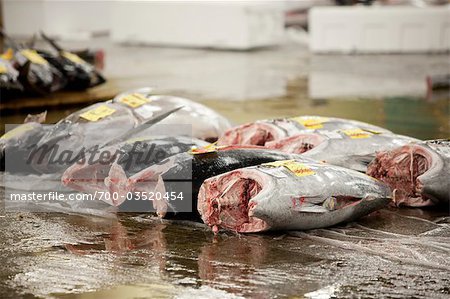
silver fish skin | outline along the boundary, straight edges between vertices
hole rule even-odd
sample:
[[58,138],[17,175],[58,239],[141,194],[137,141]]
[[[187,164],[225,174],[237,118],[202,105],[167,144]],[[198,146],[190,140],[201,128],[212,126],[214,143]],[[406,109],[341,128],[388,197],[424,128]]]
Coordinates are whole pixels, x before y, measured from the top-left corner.
[[256,145],[263,146],[268,142],[275,141],[298,134],[304,130],[322,130],[331,131],[341,129],[350,129],[355,127],[370,131],[384,133],[392,133],[391,131],[377,126],[362,122],[353,120],[331,117],[311,116],[300,116],[291,118],[259,120],[254,122],[248,123],[228,129],[218,140],[218,145]]
[[414,142],[420,142],[420,140],[410,137],[395,134],[385,133],[376,133],[358,128],[333,131],[307,130],[303,131],[296,135],[276,141],[266,143],[265,147],[279,150],[290,153],[303,153],[303,156],[316,160],[362,172],[366,172],[368,164],[375,158],[376,152],[388,150]]
[[269,164],[244,168],[225,173],[208,179],[201,186],[198,198],[198,210],[204,222],[211,226],[216,233],[220,228],[243,233],[258,232],[272,230],[304,230],[327,227],[354,220],[386,206],[391,200],[391,191],[386,185],[364,174],[351,170],[322,163],[299,160],[291,161],[286,164],[277,166]]
[[433,140],[415,143],[396,148],[389,151],[378,152],[375,160],[369,165],[367,174],[383,181],[390,186],[393,191],[394,199],[394,203],[398,206],[420,207],[429,206],[441,205],[448,210],[450,202],[450,140]]
[[[63,152],[73,152],[72,157],[84,149],[88,150],[96,146],[111,145],[110,142],[140,126],[144,127],[147,122],[168,111],[174,112],[163,120],[158,121],[158,125],[170,125],[191,126],[193,130],[186,130],[178,135],[187,135],[203,140],[214,141],[231,125],[224,117],[203,105],[187,99],[171,96],[151,95],[152,88],[140,88],[142,89],[131,90],[120,94],[110,101],[100,102],[92,105],[73,113],[60,121],[42,138],[37,146],[40,150],[34,155],[38,157],[45,156],[39,160],[44,162],[34,163],[35,170],[41,173],[60,173],[70,166],[66,163],[54,164],[46,163],[49,159],[50,154],[46,155],[40,154],[47,149],[54,147],[58,149],[55,156],[59,157]],[[89,120],[82,116],[105,106],[108,112],[98,119]],[[150,135],[146,128],[142,130],[141,135]],[[181,106],[183,108],[173,111]]]

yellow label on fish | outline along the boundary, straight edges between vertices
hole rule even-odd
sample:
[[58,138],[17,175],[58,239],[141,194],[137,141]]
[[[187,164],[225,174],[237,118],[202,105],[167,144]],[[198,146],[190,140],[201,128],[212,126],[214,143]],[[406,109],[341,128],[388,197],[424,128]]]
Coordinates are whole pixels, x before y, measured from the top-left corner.
[[189,153],[195,155],[209,153],[216,152],[220,149],[227,147],[228,146],[217,146],[216,143],[212,143],[203,147],[195,147],[190,150]]
[[314,117],[303,116],[299,117],[291,118],[291,120],[295,121],[304,126],[305,128],[310,129],[318,129],[323,128],[323,123],[327,122],[329,120],[328,118],[320,117]]
[[7,69],[6,65],[5,65],[1,63],[0,64],[0,74],[5,73],[7,73]]
[[34,50],[30,49],[24,49],[26,50],[21,50],[20,53],[30,61],[33,63],[37,64],[46,65],[48,64],[47,60],[45,59]]
[[61,55],[67,59],[77,64],[86,64],[86,62],[81,58],[77,55],[73,53],[64,51],[60,53],[62,54]]
[[133,108],[136,108],[141,106],[145,104],[151,102],[143,95],[138,93],[134,93],[134,94],[127,95],[120,99],[120,103],[121,102]]
[[7,60],[11,60],[14,56],[14,52],[13,49],[9,48],[0,56],[3,59]]
[[110,115],[114,113],[116,110],[105,105],[102,105],[95,108],[87,111],[81,114],[80,117],[85,119],[89,121],[97,121],[100,119]]
[[33,129],[33,126],[29,124],[23,124],[7,132],[2,136],[1,135],[0,140],[6,140],[14,137],[21,133],[23,133],[32,129]]
[[282,161],[278,161],[267,163],[262,164],[263,166],[276,167],[284,167],[288,169],[297,176],[305,176],[314,175],[315,173],[314,171],[304,164],[296,161],[297,160],[286,160]]
[[355,129],[351,129],[341,130],[341,131],[352,139],[357,139],[370,138],[373,134],[367,131],[357,128]]

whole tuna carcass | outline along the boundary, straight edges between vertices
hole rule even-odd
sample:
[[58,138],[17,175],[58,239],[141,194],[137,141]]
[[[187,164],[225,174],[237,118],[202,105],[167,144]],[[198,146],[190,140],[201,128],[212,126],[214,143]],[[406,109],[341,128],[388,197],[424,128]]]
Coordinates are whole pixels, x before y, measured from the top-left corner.
[[299,134],[276,141],[266,143],[265,147],[279,150],[291,153],[302,153],[306,157],[331,164],[340,166],[363,172],[367,171],[367,166],[375,157],[376,152],[395,148],[413,142],[420,141],[414,138],[393,134],[377,133],[373,131],[369,131],[358,128],[353,128],[334,131],[304,131]]
[[[33,164],[36,169],[43,173],[52,173],[64,170],[78,160],[77,157],[79,153],[97,146],[102,146],[121,141],[120,136],[125,135],[129,137],[131,130],[139,126],[143,127],[145,133],[145,125],[158,118],[158,125],[172,125],[176,124],[181,126],[192,125],[192,133],[190,129],[186,135],[191,135],[196,138],[205,139],[214,139],[229,126],[227,120],[204,106],[186,99],[167,96],[149,96],[151,88],[143,88],[120,94],[111,101],[97,103],[74,113],[57,123],[52,130],[41,139],[37,147]],[[52,151],[48,148],[56,148],[56,154],[52,157],[59,163],[50,163]]]
[[[234,146],[220,147],[209,146],[204,148],[198,149],[185,153],[175,155],[166,160],[160,165],[156,165],[149,167],[129,178],[126,185],[122,186],[122,191],[114,189],[121,194],[125,194],[129,192],[143,192],[157,194],[174,194],[177,196],[182,196],[182,200],[166,201],[153,201],[153,206],[160,217],[199,220],[200,218],[197,211],[197,198],[200,186],[208,178],[229,171],[239,168],[280,160],[302,158],[298,155],[283,153],[278,151],[274,151],[255,146],[241,147]],[[116,181],[125,181],[125,177],[117,177]]]
[[[118,177],[130,177],[144,169],[158,163],[167,158],[176,154],[188,151],[194,147],[205,146],[209,143],[204,141],[184,136],[173,137],[171,136],[152,136],[135,138],[107,147],[95,154],[91,153],[91,155],[82,160],[78,161],[67,169],[64,173],[61,180],[63,185],[75,190],[87,193],[95,193],[96,191],[109,192],[113,192],[120,187],[123,182],[114,179]],[[108,159],[101,159],[100,155],[107,152]],[[119,203],[111,203],[117,205]]]
[[30,152],[35,144],[49,131],[50,127],[41,124],[45,121],[46,116],[46,112],[35,115],[28,115],[25,120],[24,123],[10,130],[0,137],[0,171],[7,171],[13,173],[27,173],[34,172],[32,167],[26,162]]
[[229,145],[233,144],[250,145],[258,145],[263,146],[268,142],[275,141],[298,134],[301,131],[306,129],[317,130],[324,130],[331,131],[341,129],[349,129],[357,127],[369,131],[391,133],[387,130],[373,125],[358,121],[331,117],[309,116],[300,116],[298,117],[283,119],[261,120],[251,123],[244,124],[227,130],[218,140],[218,145]]
[[443,205],[448,207],[450,200],[450,140],[433,140],[407,145],[390,150],[378,153],[375,160],[369,165],[367,173],[389,185],[393,191],[394,202],[399,205],[418,207],[437,205]]
[[390,200],[390,189],[382,183],[364,174],[336,166],[301,160],[290,160],[264,164],[257,166],[239,169],[207,179],[200,188],[198,199],[198,210],[204,222],[213,228],[216,233],[221,228],[242,233],[257,232],[272,230],[303,230],[327,227],[341,223],[351,221],[368,214],[387,205]]

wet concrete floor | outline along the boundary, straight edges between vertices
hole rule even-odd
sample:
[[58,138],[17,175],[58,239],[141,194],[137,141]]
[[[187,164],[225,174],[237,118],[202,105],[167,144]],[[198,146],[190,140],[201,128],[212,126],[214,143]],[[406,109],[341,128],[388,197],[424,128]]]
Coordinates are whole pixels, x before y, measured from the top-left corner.
[[[357,222],[332,228],[302,232],[243,235],[224,233],[214,236],[209,229],[199,224],[161,221],[146,215],[129,214],[97,216],[59,213],[0,213],[0,298],[37,297],[74,298],[324,298],[336,297],[448,298],[450,294],[450,208],[445,207],[438,210],[414,209],[386,209],[365,217]],[[425,139],[450,137],[450,110],[448,93],[426,98],[424,76],[448,71],[450,64],[446,55],[366,56],[312,56],[299,46],[290,44],[276,49],[267,49],[248,53],[201,50],[103,46],[107,48],[106,75],[121,89],[150,85],[158,87],[156,91],[194,98],[214,108],[237,123],[263,118],[307,114],[344,117],[370,122],[398,133]],[[49,122],[53,122],[80,107],[69,107],[49,110]],[[3,115],[2,123],[18,123],[31,110]]]

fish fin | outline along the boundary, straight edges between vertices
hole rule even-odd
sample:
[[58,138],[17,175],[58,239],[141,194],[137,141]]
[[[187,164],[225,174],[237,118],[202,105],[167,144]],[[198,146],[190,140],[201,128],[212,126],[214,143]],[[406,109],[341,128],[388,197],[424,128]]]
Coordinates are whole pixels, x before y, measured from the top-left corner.
[[159,122],[163,120],[167,117],[171,115],[173,113],[183,108],[185,106],[180,106],[178,107],[157,115],[144,122],[135,128],[134,128],[130,130],[118,137],[102,145],[101,148],[119,142],[124,141],[128,139],[132,136],[138,133]]
[[21,67],[20,66],[19,72],[19,76],[24,77],[26,77],[30,69],[31,61],[27,60],[25,64]]
[[34,33],[31,38],[27,41],[25,43],[25,47],[28,48],[34,48],[36,41],[37,36],[36,33]]
[[48,42],[53,48],[59,52],[62,52],[63,50],[55,41],[55,40],[49,37],[42,31],[40,31],[40,34],[44,40]]
[[41,123],[41,124],[45,122],[47,114],[47,110],[44,111],[44,112],[37,114],[28,114],[24,121],[24,123],[34,122]]
[[[153,206],[156,211],[156,213],[160,218],[164,218],[168,210],[169,206],[168,202],[164,200],[154,200],[153,202]],[[156,195],[157,193],[161,194],[161,198],[163,198],[165,194],[166,190],[165,187],[164,182],[161,177],[159,175],[158,179],[154,192]]]
[[[108,176],[104,180],[105,184],[109,190],[111,202],[112,205],[117,206],[121,205],[125,201],[127,197],[127,193],[129,192],[128,178],[125,172],[121,166],[114,162],[111,167]],[[114,200],[115,197],[118,200]],[[117,196],[113,194],[119,195]]]
[[324,213],[330,211],[325,207],[319,204],[323,202],[323,199],[319,196],[304,196],[298,197],[292,197],[292,209],[295,211],[299,212],[318,213]]

